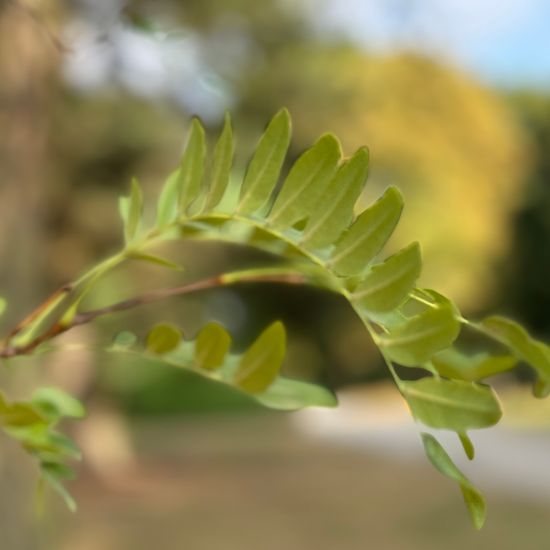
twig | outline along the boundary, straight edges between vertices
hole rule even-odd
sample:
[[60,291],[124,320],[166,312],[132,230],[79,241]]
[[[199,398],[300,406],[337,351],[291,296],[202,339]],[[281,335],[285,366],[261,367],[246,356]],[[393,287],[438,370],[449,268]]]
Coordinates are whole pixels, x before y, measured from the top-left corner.
[[[309,281],[308,277],[294,272],[282,273],[266,273],[265,275],[252,271],[225,274],[180,286],[155,290],[148,293],[100,308],[75,314],[69,322],[56,321],[51,327],[28,343],[21,346],[6,345],[0,352],[0,358],[10,358],[22,355],[28,355],[43,343],[75,327],[89,323],[102,316],[127,310],[175,296],[188,294],[209,289],[238,283],[251,282],[263,283],[267,282],[293,284],[305,284]],[[30,322],[62,293],[70,291],[71,287],[67,286],[54,293],[30,315],[14,329],[10,332],[10,336],[16,334]]]

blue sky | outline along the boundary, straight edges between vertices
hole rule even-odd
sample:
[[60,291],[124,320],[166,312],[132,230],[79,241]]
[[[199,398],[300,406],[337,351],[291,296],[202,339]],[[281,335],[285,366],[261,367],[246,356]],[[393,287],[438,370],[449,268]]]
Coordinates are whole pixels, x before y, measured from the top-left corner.
[[550,0],[308,0],[308,4],[316,14],[319,29],[324,33],[328,31],[347,35],[367,48],[382,51],[400,49],[415,50],[450,61],[476,74],[484,80],[507,86],[535,85],[550,88]]

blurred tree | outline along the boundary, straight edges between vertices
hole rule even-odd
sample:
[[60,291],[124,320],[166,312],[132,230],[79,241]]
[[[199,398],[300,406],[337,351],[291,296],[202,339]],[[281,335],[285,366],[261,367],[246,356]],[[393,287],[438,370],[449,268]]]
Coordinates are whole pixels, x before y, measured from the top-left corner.
[[[55,4],[51,3],[38,13],[30,4],[16,1],[2,1],[0,5],[0,129],[0,247],[0,286],[4,295],[17,298],[3,321],[14,322],[16,318],[35,304],[43,289],[43,275],[47,261],[44,251],[44,204],[48,201],[52,163],[50,141],[52,104],[58,86],[57,69],[60,61],[61,47],[56,37],[58,19]],[[18,550],[34,547],[36,534],[28,508],[29,496],[34,489],[27,463],[21,467],[17,449],[2,442],[2,453],[7,459],[0,469],[0,481],[2,493],[11,496],[0,501],[0,526],[3,547]],[[28,386],[29,374],[23,371],[10,376],[4,387],[15,388]]]
[[514,217],[512,246],[509,255],[499,269],[500,273],[505,275],[500,307],[507,310],[533,328],[537,333],[549,335],[550,331],[550,288],[548,284],[550,274],[550,96],[531,92],[522,92],[511,96],[512,104],[532,139],[531,155],[533,159],[527,178],[527,188],[520,207],[516,209]]
[[329,46],[311,43],[303,46],[282,48],[243,85],[242,112],[263,119],[279,104],[288,105],[295,120],[294,145],[296,153],[323,131],[332,131],[341,136],[347,154],[364,143],[371,149],[371,172],[365,200],[375,197],[388,184],[400,185],[406,195],[407,207],[398,234],[398,245],[405,245],[412,234],[422,242],[426,261],[425,285],[431,286],[435,280],[444,281],[443,288],[465,308],[476,311],[484,306],[496,286],[491,277],[491,261],[503,255],[508,245],[510,213],[518,199],[528,159],[524,134],[501,97],[454,70],[413,55],[371,56],[350,47]]

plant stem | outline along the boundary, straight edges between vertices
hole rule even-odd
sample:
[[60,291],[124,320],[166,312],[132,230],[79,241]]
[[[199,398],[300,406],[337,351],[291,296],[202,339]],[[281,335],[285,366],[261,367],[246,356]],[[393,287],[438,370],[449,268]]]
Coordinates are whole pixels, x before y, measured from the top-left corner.
[[[175,287],[159,289],[122,301],[100,308],[74,314],[68,321],[58,320],[42,333],[23,345],[6,345],[0,352],[0,358],[9,358],[21,355],[26,355],[35,350],[38,346],[75,327],[89,323],[100,317],[110,314],[132,309],[146,304],[163,300],[175,296],[189,294],[200,291],[228,285],[247,282],[263,283],[267,282],[304,285],[312,282],[307,275],[278,268],[273,269],[258,269],[232,272]],[[44,302],[35,312],[40,312],[60,293],[60,290]],[[24,324],[19,322],[18,327]],[[33,314],[27,318],[31,318]],[[10,333],[14,333],[15,329]]]

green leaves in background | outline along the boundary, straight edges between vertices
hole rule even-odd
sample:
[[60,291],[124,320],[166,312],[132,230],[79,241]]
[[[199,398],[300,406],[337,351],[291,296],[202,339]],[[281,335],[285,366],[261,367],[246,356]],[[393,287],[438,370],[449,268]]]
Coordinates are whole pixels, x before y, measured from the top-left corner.
[[291,131],[290,115],[286,109],[282,109],[274,116],[260,140],[253,157],[249,165],[242,185],[238,208],[239,214],[251,214],[257,211],[266,204],[278,180],[290,141]]
[[0,316],[4,313],[7,307],[7,301],[2,297],[0,297]]
[[460,322],[456,319],[454,310],[449,305],[437,308],[429,309],[393,329],[389,332],[380,336],[379,342],[386,357],[404,366],[421,366],[428,362],[434,354],[450,346],[457,337],[460,331]]
[[469,430],[488,427],[497,423],[502,415],[500,405],[493,390],[488,386],[456,380],[446,380],[429,377],[414,381],[401,382],[400,388],[415,418],[428,426],[433,428],[453,430],[459,433],[465,433]]
[[486,513],[486,506],[484,498],[478,490],[464,475],[455,465],[440,443],[431,435],[425,433],[421,433],[422,439],[426,455],[437,470],[447,477],[455,481],[459,484],[473,523],[476,529],[481,529],[485,521]]
[[498,316],[492,316],[486,318],[476,325],[481,331],[500,342],[509,348],[512,353],[519,359],[527,363],[534,368],[538,376],[538,381],[535,387],[534,392],[537,397],[544,397],[550,393],[550,349],[546,344],[531,337],[523,327],[517,323],[509,319]]
[[80,452],[71,439],[55,430],[56,424],[64,418],[82,418],[86,412],[80,402],[60,389],[49,387],[44,387],[36,390],[29,402],[21,402],[9,403],[0,394],[0,423],[5,431],[13,438],[19,441],[22,446],[26,451],[37,459],[41,469],[42,480],[54,488],[63,498],[70,510],[76,510],[76,504],[63,485],[63,481],[74,477],[73,470],[64,463],[69,459],[81,459]]

